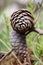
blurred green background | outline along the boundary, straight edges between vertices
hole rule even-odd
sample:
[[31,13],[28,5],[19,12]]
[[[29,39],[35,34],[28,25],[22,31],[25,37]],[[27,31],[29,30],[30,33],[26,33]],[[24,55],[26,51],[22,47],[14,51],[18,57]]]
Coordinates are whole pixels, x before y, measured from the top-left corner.
[[[34,0],[25,0],[25,3],[24,0],[22,0],[19,2],[19,0],[14,1],[14,0],[11,0],[11,1],[9,0],[9,2],[7,0],[4,0],[4,2],[5,4],[2,5],[2,4],[0,4],[0,52],[7,51],[8,50],[8,48],[6,48],[6,44],[9,48],[12,48],[10,44],[10,41],[9,41],[9,35],[12,28],[11,28],[11,25],[10,25],[10,17],[13,12],[14,11],[18,10],[18,9],[26,9],[32,13],[35,19],[37,18],[37,20],[35,25],[37,28],[39,28],[43,30],[43,7],[42,7],[43,3],[41,4],[41,2],[42,0],[40,0],[40,2],[38,2],[36,0],[35,1]],[[34,38],[37,36],[37,33],[33,32],[27,35],[26,40],[27,41],[27,46],[33,50],[33,46],[34,46],[34,51],[37,57],[39,58],[39,60],[37,58],[33,58],[34,61],[34,65],[38,65],[38,62],[40,62],[39,60],[41,60],[42,62],[43,63],[43,60],[42,59],[43,59],[43,35],[42,36],[37,37],[37,39],[34,41]],[[39,8],[40,9],[40,13],[39,10],[37,9],[37,11],[35,11],[35,8],[39,6],[38,3],[41,4],[41,8]],[[40,15],[38,16],[38,12]],[[2,3],[3,3],[3,0],[2,0]],[[0,3],[1,3],[1,0]],[[38,16],[38,19],[37,16]],[[33,4],[33,3],[35,3]],[[23,2],[24,2],[24,3]],[[38,6],[37,5],[38,5]],[[35,11],[35,12],[34,11]],[[33,42],[34,42],[34,43]],[[43,64],[42,65],[43,65]]]

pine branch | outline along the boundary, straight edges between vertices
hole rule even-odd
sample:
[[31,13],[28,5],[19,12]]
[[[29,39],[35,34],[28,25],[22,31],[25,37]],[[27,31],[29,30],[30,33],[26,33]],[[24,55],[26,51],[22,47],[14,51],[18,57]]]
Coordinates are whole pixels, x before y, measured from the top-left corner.
[[36,28],[33,30],[40,35],[43,35],[43,30]]
[[7,53],[4,53],[4,55],[0,60],[0,62],[4,60],[7,56],[11,54],[14,49],[10,49],[12,50]]

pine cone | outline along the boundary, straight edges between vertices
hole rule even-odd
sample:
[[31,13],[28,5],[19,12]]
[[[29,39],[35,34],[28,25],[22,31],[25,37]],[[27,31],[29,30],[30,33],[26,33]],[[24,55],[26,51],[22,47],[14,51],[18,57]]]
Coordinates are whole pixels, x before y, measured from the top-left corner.
[[11,20],[10,18],[12,28],[16,31],[20,33],[24,33],[25,34],[28,30],[29,32],[33,30],[34,25],[33,20],[34,22],[34,18],[30,12],[26,10],[21,10],[14,12],[11,16]]
[[[31,63],[30,59],[29,60],[27,59],[30,58],[30,57],[29,55],[29,57],[28,56],[30,53],[26,43],[26,36],[22,34],[17,33],[16,31],[12,30],[10,33],[10,42],[12,46],[13,48],[14,46],[14,50],[16,53],[17,58],[18,57],[22,64],[23,62],[24,64],[25,57],[26,59],[26,64],[27,62],[31,65]],[[16,60],[16,59],[15,58],[15,60]],[[14,61],[14,63],[15,63],[15,62]],[[17,65],[18,65],[18,64],[17,63]]]
[[[29,50],[27,47],[26,42],[26,38],[25,34],[28,30],[29,32],[33,31],[34,27],[34,22],[33,24],[34,18],[31,13],[26,10],[20,10],[15,12],[11,15],[11,17],[10,22],[11,20],[11,25],[13,29],[10,34],[10,41],[13,48],[14,46],[14,51],[15,51],[17,56],[22,63],[23,63],[25,58],[26,58],[26,62],[27,62],[31,65],[31,63],[30,58],[28,62],[28,58],[27,60],[29,54],[28,50]],[[22,59],[22,60],[21,61],[21,59]]]

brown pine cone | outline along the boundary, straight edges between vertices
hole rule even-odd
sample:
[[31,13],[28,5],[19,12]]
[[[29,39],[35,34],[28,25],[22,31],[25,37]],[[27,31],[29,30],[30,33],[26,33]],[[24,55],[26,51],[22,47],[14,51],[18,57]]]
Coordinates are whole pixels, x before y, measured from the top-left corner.
[[[28,31],[29,32],[33,31],[34,27],[34,22],[33,24],[34,18],[31,13],[26,10],[20,10],[15,12],[11,15],[11,17],[10,22],[11,20],[11,25],[13,29],[10,34],[10,41],[13,48],[14,46],[14,50],[16,53],[17,57],[19,57],[19,59],[23,64],[25,57],[26,59],[26,64],[28,61],[29,64],[27,65],[31,65],[31,62],[29,58],[29,62],[27,58],[29,54],[28,49],[26,43],[26,38],[25,33]],[[21,59],[22,57],[22,61]]]
[[21,10],[14,12],[11,16],[11,20],[10,18],[12,28],[16,31],[20,33],[26,33],[27,31],[31,32],[33,29],[34,25],[33,20],[34,22],[34,18],[30,12],[26,10]]
[[[25,57],[26,59],[26,63],[29,63],[31,65],[31,63],[30,59],[28,60],[28,56],[29,54],[29,59],[30,57],[29,53],[30,55],[30,53],[26,43],[26,36],[22,34],[17,33],[16,31],[12,30],[10,33],[10,41],[13,48],[14,46],[14,50],[16,53],[17,58],[18,57],[22,64],[23,62],[24,64]],[[15,60],[16,60],[16,59],[15,58]],[[14,61],[14,63],[15,63],[15,62]],[[17,65],[18,65],[18,64],[17,63]]]

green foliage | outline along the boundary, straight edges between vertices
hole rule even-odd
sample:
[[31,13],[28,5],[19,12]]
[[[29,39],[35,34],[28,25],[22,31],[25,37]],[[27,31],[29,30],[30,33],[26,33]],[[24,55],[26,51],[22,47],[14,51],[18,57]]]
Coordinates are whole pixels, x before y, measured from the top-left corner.
[[[32,33],[28,34],[28,36],[27,36],[27,44],[33,50],[33,46],[34,46],[34,52],[36,56],[38,57],[38,59],[34,57],[33,57],[33,60],[34,60],[34,65],[43,65],[42,57],[43,58],[43,35],[38,37],[37,37],[37,39],[34,41],[34,39],[37,36],[37,33],[33,32]],[[43,14],[42,11],[40,12],[40,16],[38,17],[37,23],[35,25],[38,28],[43,29],[43,22],[41,20],[43,20],[41,18],[43,18],[43,15],[42,15]],[[28,5],[28,7],[27,7],[28,11],[32,12],[33,15],[34,15],[35,18],[37,18],[37,16],[38,15],[37,12],[36,13],[34,13],[34,10],[35,10],[35,6],[31,4],[31,3]],[[34,44],[33,44],[33,41],[34,41]],[[40,64],[41,61],[41,64]],[[32,45],[34,45],[32,46]],[[36,17],[35,16],[36,16]]]
[[[10,22],[8,17],[4,14],[3,13],[4,18],[5,22],[4,20],[5,25],[4,30],[1,30],[0,33],[0,39],[5,42],[6,45],[10,47],[11,47],[9,39],[10,27],[11,29],[10,24]],[[0,40],[0,51],[6,51],[7,49]]]
[[[38,37],[37,37],[38,38],[34,41],[35,36],[38,34],[34,32],[33,32],[29,34],[28,34],[26,38],[27,42],[27,45],[33,50],[32,44],[33,46],[34,45],[34,49],[36,56],[41,60],[42,60],[43,54],[43,35]],[[11,29],[9,17],[8,17],[4,14],[3,13],[4,21],[5,22],[1,22],[5,24],[4,27],[5,25],[4,30],[0,30],[0,51],[4,51],[9,50],[2,44],[5,43],[8,47],[12,48],[11,47],[9,39],[9,34]],[[41,20],[39,19],[35,26],[41,29],[43,29],[42,24],[43,23],[39,21]],[[31,4],[29,5],[31,6],[26,8],[34,14],[33,12],[34,12],[34,8],[35,6]],[[38,65],[39,61],[40,62],[37,58],[33,57],[32,58],[34,61],[34,65]],[[33,44],[33,40],[34,42],[34,44]],[[34,15],[34,16],[35,16],[36,15]],[[43,17],[43,16],[42,15],[42,17]],[[0,25],[1,25],[1,24],[0,23]],[[42,63],[42,65],[43,65],[43,64]]]

